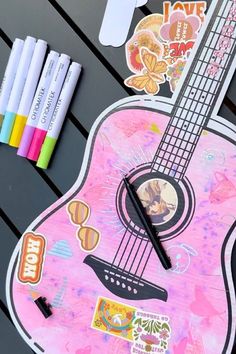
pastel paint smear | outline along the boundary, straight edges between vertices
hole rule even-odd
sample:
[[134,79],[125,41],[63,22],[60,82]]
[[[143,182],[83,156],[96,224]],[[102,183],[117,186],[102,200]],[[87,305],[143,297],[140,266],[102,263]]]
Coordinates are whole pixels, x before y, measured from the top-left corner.
[[216,182],[212,188],[209,199],[211,203],[222,203],[228,199],[235,197],[236,197],[236,188],[234,184],[227,178],[225,174],[216,171],[215,176]]
[[62,240],[55,242],[55,243],[51,249],[46,253],[53,256],[64,258],[67,259],[73,256],[71,249],[67,240]]
[[152,123],[150,129],[150,130],[154,132],[154,133],[161,134],[161,132],[158,126],[154,123]]
[[52,302],[52,306],[57,308],[62,307],[63,303],[63,300],[68,283],[68,279],[65,277],[64,276],[63,282],[60,289],[59,290],[55,296]]
[[172,264],[172,266],[171,271],[176,273],[179,274],[185,273],[188,269],[191,263],[191,258],[192,256],[196,256],[198,255],[196,251],[190,246],[185,244],[179,244],[181,245],[176,244],[178,245],[173,245],[167,249],[168,256],[170,257]]
[[76,350],[75,354],[91,354],[91,348],[92,347],[89,346],[85,347],[86,348]]

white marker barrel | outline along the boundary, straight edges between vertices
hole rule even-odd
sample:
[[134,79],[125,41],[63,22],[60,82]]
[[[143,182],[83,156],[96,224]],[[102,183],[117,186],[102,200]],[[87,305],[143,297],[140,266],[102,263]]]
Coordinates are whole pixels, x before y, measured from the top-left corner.
[[40,79],[30,110],[26,124],[17,154],[21,156],[26,157],[30,147],[33,137],[35,129],[38,123],[39,118],[46,98],[53,75],[55,71],[59,56],[57,52],[51,50],[47,57]]
[[57,101],[61,91],[62,87],[69,66],[70,60],[70,56],[63,54],[61,54],[58,61],[57,66],[54,73],[53,78],[48,91],[42,110],[40,116],[33,138],[27,157],[32,160],[36,161],[37,160],[50,123]]
[[10,138],[15,119],[22,95],[26,80],[29,68],[35,47],[36,39],[32,37],[28,36],[25,41],[16,74],[10,97],[8,102],[0,135],[0,141],[4,143],[8,143]]
[[60,133],[61,129],[63,123],[70,103],[77,83],[81,70],[81,66],[79,63],[73,62],[70,66],[67,75],[60,95],[51,120],[47,134],[47,136],[57,139]]
[[16,147],[18,147],[20,143],[23,132],[27,119],[33,99],[39,78],[42,68],[47,48],[47,42],[43,40],[39,39],[36,44],[32,58],[29,68],[28,73],[22,95],[17,113],[14,124],[10,140],[9,145]]
[[7,65],[5,71],[0,90],[0,128],[1,126],[3,117],[5,113],[10,95],[16,74],[18,65],[19,63],[23,48],[24,42],[23,40],[16,38],[14,41],[12,48]]
[[81,65],[75,62],[70,65],[67,75],[59,98],[52,117],[46,137],[43,144],[39,158],[37,162],[37,166],[41,168],[47,168],[49,162],[52,154],[59,135],[70,103],[78,80],[81,70]]
[[7,111],[10,112],[15,112],[15,114],[18,110],[23,91],[28,73],[34,50],[36,42],[36,39],[32,37],[28,36],[25,41],[21,57],[17,71],[14,83],[10,97],[7,107]]

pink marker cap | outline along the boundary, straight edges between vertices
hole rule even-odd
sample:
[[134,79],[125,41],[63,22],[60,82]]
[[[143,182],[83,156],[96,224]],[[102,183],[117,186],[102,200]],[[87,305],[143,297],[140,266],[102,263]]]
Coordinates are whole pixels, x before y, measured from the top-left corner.
[[26,125],[24,129],[23,133],[18,150],[17,151],[17,155],[24,157],[26,157],[28,153],[33,137],[34,133],[36,128],[28,125]]
[[42,145],[45,139],[47,132],[48,131],[36,128],[34,133],[33,137],[28,154],[27,153],[27,158],[34,161],[37,161],[41,150]]

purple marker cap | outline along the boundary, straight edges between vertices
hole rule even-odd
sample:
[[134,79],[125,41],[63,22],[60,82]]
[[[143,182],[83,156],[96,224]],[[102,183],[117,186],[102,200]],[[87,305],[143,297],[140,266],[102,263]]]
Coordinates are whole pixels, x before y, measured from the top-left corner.
[[17,151],[17,155],[24,157],[27,157],[28,152],[30,148],[31,143],[33,138],[34,132],[36,128],[28,125],[26,125],[24,129],[24,130],[19,147]]

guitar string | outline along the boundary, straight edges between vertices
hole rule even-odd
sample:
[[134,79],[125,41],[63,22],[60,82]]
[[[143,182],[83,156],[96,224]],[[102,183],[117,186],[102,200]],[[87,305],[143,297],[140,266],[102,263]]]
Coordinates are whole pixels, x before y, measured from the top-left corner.
[[131,273],[133,266],[139,252],[141,246],[144,240],[144,239],[142,236],[140,239],[139,245],[133,258],[133,260],[131,264],[128,272]]
[[151,246],[150,251],[147,258],[145,263],[143,267],[143,269],[140,275],[139,280],[140,281],[143,275],[144,271],[145,270],[150,257],[153,250],[153,246],[152,248]]
[[126,269],[126,267],[131,257],[131,255],[133,252],[133,250],[137,241],[138,238],[139,237],[133,234],[132,236],[134,236],[134,238],[133,245],[132,245],[128,255],[127,255],[125,264],[124,265],[122,269],[125,271]]
[[[146,253],[147,247],[150,243],[150,242],[147,238],[146,243],[146,244],[143,252],[139,262],[135,271],[134,275],[136,276],[138,272],[138,270],[141,264],[145,253]],[[144,267],[142,273],[142,275],[145,269]],[[140,281],[141,277],[141,275],[139,278]]]
[[[180,96],[179,101],[182,102],[184,98],[188,98],[185,95],[187,90],[191,88],[191,89],[195,89],[195,94],[193,98],[192,96],[192,101],[190,106],[189,108],[189,112],[194,102],[195,102],[199,103],[198,101],[194,100],[194,99],[198,93],[200,97],[200,92],[202,93],[201,94],[206,92],[207,94],[205,101],[200,101],[200,105],[201,104],[202,104],[202,108],[205,108],[204,103],[206,106],[207,104],[208,110],[211,105],[210,103],[206,104],[206,100],[209,100],[208,99],[209,95],[206,91],[197,87],[195,88],[194,85],[198,77],[197,74],[201,75],[197,72],[195,72],[196,68],[197,64],[198,66],[199,61],[203,62],[202,66],[198,69],[199,73],[202,69],[203,64],[210,64],[208,62],[204,60],[208,52],[206,51],[205,55],[204,55],[203,59],[200,59],[202,55],[202,53],[200,56],[198,60],[192,70],[192,74],[195,74],[196,77],[192,85],[187,85],[183,95]],[[178,122],[182,120],[182,124],[181,129],[184,124],[185,127],[186,123],[188,123],[187,128],[178,148],[178,150],[183,150],[182,151],[182,155],[178,156],[179,151],[175,154],[180,158],[180,162],[182,162],[184,154],[186,150],[181,149],[181,146],[183,141],[187,144],[192,144],[191,148],[189,152],[191,153],[193,149],[195,141],[196,141],[198,137],[195,133],[195,138],[193,143],[190,141],[193,138],[190,134],[190,139],[186,141],[184,138],[187,132],[188,133],[192,133],[195,128],[194,123],[191,118],[190,120],[178,119]],[[162,150],[163,144],[165,144],[166,143],[165,138],[169,135],[171,139],[174,137],[167,133],[169,129],[174,127],[174,131],[171,133],[174,134],[177,127],[178,128],[178,124],[173,126],[173,121],[176,117],[176,115],[175,114],[178,108],[181,108],[181,112],[186,108],[179,105],[178,104],[175,108],[175,112],[173,112],[173,115],[169,125],[167,128],[163,138],[163,140],[160,144],[152,164],[155,168],[157,164],[156,161],[158,157],[159,159],[158,152]],[[175,161],[173,161],[171,167],[166,166],[171,161],[168,159],[164,161],[166,161],[166,165],[161,167],[165,168],[164,169],[164,172],[167,168],[171,174],[173,165],[177,163]],[[215,47],[214,48],[210,48],[210,46],[205,46],[205,48],[212,49],[212,53],[211,58],[212,59],[214,53],[217,48],[218,42],[217,40]],[[212,34],[212,32],[216,33],[220,39],[221,33],[215,32],[219,30],[219,26],[221,26],[221,22],[219,21],[216,31],[213,31],[214,25],[211,32]],[[216,83],[214,82],[220,82],[220,80],[217,80],[208,78],[208,80],[211,80],[211,84],[210,88],[213,86],[211,85]],[[214,90],[216,91],[210,92],[211,96],[212,94],[211,101],[214,99],[214,96],[218,87]],[[172,145],[172,150],[168,152],[170,157],[176,145]],[[233,47],[234,46],[232,46],[230,51],[227,55],[229,60]],[[188,130],[190,124],[193,124],[193,130],[191,131]],[[222,69],[221,77],[224,73],[226,69]],[[201,109],[198,115],[200,116],[202,113],[202,109]],[[181,139],[177,135],[176,140]],[[160,168],[162,161],[158,164]],[[187,168],[186,164],[185,166],[180,166],[185,168],[186,169]],[[228,15],[227,15],[225,23],[227,22]],[[219,17],[221,16],[216,16],[220,19],[223,19]],[[205,71],[208,69],[206,65]],[[201,130],[201,125],[200,128],[197,133]],[[227,60],[224,67],[228,66],[227,65],[226,66]],[[194,112],[192,110],[192,117]],[[182,133],[180,129],[179,133]],[[188,163],[188,159],[184,159],[187,161]],[[232,36],[230,39],[233,40]],[[215,37],[211,40],[213,41]],[[159,160],[165,160],[163,159],[165,158],[161,159]],[[200,76],[204,77],[203,75]],[[230,23],[232,22],[231,20]],[[207,44],[207,39],[206,42]],[[211,45],[212,41],[210,44]],[[182,114],[177,114],[180,115]],[[199,121],[199,116],[198,119]],[[183,170],[182,173],[183,175]],[[152,168],[153,171],[153,167]]]
[[[132,232],[129,232],[129,236],[127,241],[126,244],[125,248],[124,249],[121,257],[118,263],[117,267],[120,268],[120,265],[125,254],[127,248],[129,244],[129,243],[134,231],[132,229]],[[129,231],[128,228],[127,231]]]
[[[191,88],[195,88],[195,94],[193,98],[194,99],[196,95],[197,94],[201,91],[201,94],[206,91],[194,87],[195,82],[197,78],[197,75],[196,78],[191,86]],[[189,128],[189,124],[193,123],[192,119],[191,119],[187,121],[184,121],[184,119],[179,119],[179,121],[183,120],[182,125],[186,125],[187,122],[188,122],[188,126]],[[180,98],[181,99],[178,100],[182,102],[184,98],[186,98],[185,94],[188,88],[190,88],[190,85],[188,85],[184,93]],[[182,141],[178,147],[181,150],[183,150],[183,152],[180,156],[182,161],[185,151],[181,147]],[[179,105],[175,108],[176,112],[178,108],[181,108],[181,112],[186,108]],[[211,84],[210,89],[212,85],[215,81],[220,82],[220,80],[216,80],[208,79],[211,80]],[[168,167],[166,162],[166,166],[163,166],[165,171],[167,167],[168,168],[170,169],[170,173],[172,171],[170,167]],[[172,150],[167,152],[169,153],[173,152],[174,147],[176,147],[176,145],[172,145]],[[215,47],[212,51],[212,55],[216,49],[216,47],[218,44],[218,42],[216,42],[216,46]],[[211,100],[215,98],[214,97],[215,92],[211,92],[212,96]],[[191,151],[194,146],[194,142],[196,141],[196,137],[195,135],[195,139],[190,150]],[[184,136],[188,133],[189,133],[188,128],[185,131],[185,132]],[[191,104],[190,109],[196,100],[193,100]],[[178,123],[177,125],[172,133],[173,135],[175,131],[178,126]],[[191,136],[190,137],[189,141],[184,141],[188,144],[190,142]],[[229,59],[230,57],[230,53],[232,52],[227,53]],[[172,122],[169,123],[171,123],[169,128],[171,127],[173,128]],[[173,161],[171,168],[172,166],[177,163]],[[165,143],[165,137],[163,137],[163,143]],[[224,68],[221,75],[223,75],[225,70]],[[171,135],[168,132],[164,135]],[[193,73],[196,75],[195,68]],[[200,116],[202,112],[202,109],[199,113]],[[161,162],[159,162],[159,166],[161,166]],[[202,65],[199,69],[200,70],[202,69]],[[176,118],[176,117],[173,113],[173,117]],[[161,148],[157,150],[161,150],[162,146],[159,147]],[[156,160],[158,157],[156,153],[156,155]],[[201,104],[206,102],[204,101],[205,102],[200,102]],[[196,65],[197,65],[200,59],[199,59]],[[206,61],[205,64],[209,64]],[[210,105],[211,104],[206,105],[209,107]],[[155,164],[157,164],[155,160],[154,165]],[[205,55],[206,57],[207,53],[207,51]],[[198,131],[202,128],[200,126],[200,128]],[[208,96],[205,98],[208,99]],[[219,32],[219,36],[220,38],[220,34]],[[210,49],[209,45],[208,48]],[[182,142],[184,139],[184,137],[183,138]],[[231,49],[232,50],[233,46]],[[200,60],[203,61],[205,60]],[[206,69],[207,71],[207,66]],[[217,87],[216,90],[218,89]],[[178,140],[178,135],[177,138]],[[159,144],[162,145],[164,144]],[[186,170],[186,165],[185,168]]]
[[[126,232],[125,232],[121,242],[111,265],[112,267],[128,273],[134,276],[135,277],[137,274],[139,268],[141,264],[143,258],[146,253],[148,244],[150,244],[149,240],[142,237],[137,236],[139,235],[134,235],[134,231],[132,231],[129,235],[127,242],[120,259],[119,260],[118,265],[114,265],[118,254],[120,250],[128,231],[129,231],[127,226]],[[145,242],[146,240],[146,245],[143,251],[140,259],[136,269],[135,273],[131,273],[134,263],[140,250],[140,248],[143,242]],[[125,256],[126,261],[124,266],[122,267],[120,266],[126,252],[132,236],[136,237],[131,248],[129,251],[129,254]],[[126,267],[130,259],[134,249],[134,247],[137,241],[137,239],[140,239],[140,242],[135,254],[134,253],[133,260],[129,269],[130,270],[126,270]],[[142,274],[141,272],[142,275],[147,265],[147,263],[149,256],[148,257],[145,264],[142,269]],[[135,281],[135,278],[133,278],[131,282]],[[139,229],[137,232],[142,229],[139,226]],[[130,219],[129,224],[132,223]]]
[[[156,154],[156,160],[158,157],[158,151],[159,153],[162,147],[165,142],[165,136],[169,134],[166,132],[165,132],[164,136],[160,144]],[[177,110],[175,107],[175,112],[174,110],[173,115],[171,120],[166,130],[167,131],[172,125],[173,121],[175,117],[175,114]],[[198,61],[196,61],[195,65],[193,67],[194,71],[197,65],[198,65]],[[217,40],[214,50],[213,48],[213,52],[215,51],[217,44],[218,46],[218,42]],[[226,3],[223,11],[222,12],[224,13],[226,6],[227,8],[227,3]],[[181,97],[177,100],[180,101],[184,98],[181,96],[179,96]],[[205,38],[207,39],[206,40],[205,43],[207,43],[209,36]],[[213,24],[212,29],[213,31],[214,26]],[[199,58],[201,57],[202,53],[201,51],[201,54]],[[220,22],[219,20],[219,24],[220,26]],[[188,80],[188,81],[189,82],[191,79]],[[219,17],[219,16],[220,15],[216,16]],[[218,31],[218,26],[217,29]],[[207,52],[206,53],[207,55]],[[172,149],[173,151],[173,148]]]
[[[121,271],[125,271],[129,272],[131,275],[131,272],[125,269],[131,256],[133,252],[134,247],[138,238],[140,238],[137,234],[135,235],[133,230],[132,230],[126,243],[126,245],[124,249],[118,264],[117,266]],[[131,238],[133,235],[135,239],[132,246],[129,250],[129,252],[126,256],[125,254],[126,253],[128,247],[130,243]],[[124,254],[125,256],[125,263],[123,267],[120,266],[122,261],[124,257]],[[145,240],[143,239],[145,238],[141,237],[141,241]],[[137,232],[141,230],[140,226],[138,231],[137,229]],[[128,227],[127,230],[128,232]],[[131,220],[130,221],[131,223]],[[120,250],[120,247],[119,248]]]
[[[125,256],[127,257],[126,260],[125,266],[122,267],[120,266],[127,249],[130,243],[131,237],[134,236],[135,238],[134,244],[135,243],[137,238],[138,238],[138,235],[134,235],[134,231],[133,229],[131,233],[130,231],[130,234],[128,240],[127,239],[126,245],[124,249],[121,257],[117,266],[120,270],[125,271],[126,271],[125,268],[129,260],[129,258],[133,251],[134,243],[129,252],[129,255]],[[139,232],[140,230],[142,228],[139,228]]]
[[[129,270],[128,269],[128,273],[133,274],[135,277],[137,274],[138,268],[140,267],[142,260],[146,252],[146,247],[150,244],[151,244],[148,238],[146,239],[142,237],[141,238],[141,239],[137,250],[133,257],[133,260]],[[144,240],[145,242],[146,240],[146,245],[145,249],[142,253],[142,255],[136,269],[135,273],[131,273],[132,268],[139,252],[141,246]],[[131,251],[132,251],[133,254],[133,250],[137,240],[140,237],[136,236],[135,236],[136,238],[133,246]],[[148,256],[147,260],[144,266],[143,265],[142,273],[142,275],[146,267],[149,256]],[[130,252],[129,256],[128,261],[131,256],[131,252]],[[125,270],[127,264],[125,264],[124,269]],[[139,230],[141,229],[140,227]]]
[[121,241],[120,242],[119,246],[115,255],[111,264],[113,266],[115,264],[116,258],[117,257],[121,247],[124,241],[126,235],[128,231],[129,225],[130,227],[131,219],[126,227],[126,231],[125,231]]

